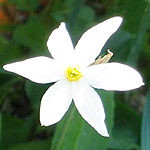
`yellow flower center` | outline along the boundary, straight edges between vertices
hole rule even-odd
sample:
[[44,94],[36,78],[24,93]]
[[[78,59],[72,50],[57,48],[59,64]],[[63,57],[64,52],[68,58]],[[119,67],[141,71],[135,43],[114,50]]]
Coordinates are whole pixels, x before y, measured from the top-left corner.
[[79,79],[82,75],[82,74],[79,69],[78,67],[68,67],[68,68],[65,73],[66,77],[71,81],[75,81]]

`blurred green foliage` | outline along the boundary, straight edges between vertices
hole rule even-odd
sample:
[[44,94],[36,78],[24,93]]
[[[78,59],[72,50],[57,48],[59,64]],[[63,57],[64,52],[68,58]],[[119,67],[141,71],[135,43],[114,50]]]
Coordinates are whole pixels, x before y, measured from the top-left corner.
[[[119,0],[35,0],[0,0],[0,149],[13,150],[30,150],[34,149],[39,150],[70,150],[74,149],[89,150],[119,150],[123,149],[125,150],[136,149],[149,150],[150,132],[149,114],[150,110],[150,97],[149,93],[150,77],[150,70],[149,66],[150,60],[150,1],[146,0],[127,0],[125,1]],[[82,34],[89,28],[100,22],[114,16],[122,16],[124,20],[121,27],[107,42],[103,48],[102,53],[103,56],[108,48],[115,54],[111,60],[128,64],[138,70],[142,75],[146,84],[143,88],[128,92],[107,92],[100,90],[96,91],[101,95],[107,116],[106,123],[110,134],[110,138],[105,138],[101,136],[82,119],[73,104],[71,106],[69,110],[62,120],[58,123],[49,127],[41,127],[39,121],[39,113],[40,101],[43,94],[50,85],[41,85],[33,83],[21,77],[7,72],[3,70],[2,66],[7,63],[25,59],[35,56],[43,55],[51,57],[48,51],[46,44],[48,38],[51,32],[63,21],[66,23],[69,32],[75,45]],[[146,105],[143,105],[146,98]]]

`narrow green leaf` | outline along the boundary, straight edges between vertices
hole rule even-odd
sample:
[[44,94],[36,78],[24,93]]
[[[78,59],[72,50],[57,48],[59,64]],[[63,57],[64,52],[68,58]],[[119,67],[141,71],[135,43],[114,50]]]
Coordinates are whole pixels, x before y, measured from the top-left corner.
[[130,52],[128,59],[128,64],[132,65],[131,64],[133,65],[131,66],[136,66],[138,62],[138,59],[140,55],[141,50],[142,52],[143,45],[143,41],[145,37],[145,35],[149,27],[150,17],[150,3],[147,3],[147,6],[144,11],[143,18],[141,19],[137,35],[136,40],[137,41],[134,41],[132,46]]
[[120,14],[124,19],[123,28],[127,31],[133,34],[133,35],[137,33],[138,29],[140,28],[139,24],[141,23],[141,19],[142,19],[145,12],[146,6],[147,6],[147,2],[144,0],[128,0],[124,1],[120,0],[121,1],[116,1],[116,5],[115,7],[117,12],[118,10],[118,14]]
[[144,107],[143,117],[142,122],[141,137],[141,150],[150,150],[150,142],[149,144],[150,140],[150,89],[149,92],[147,95]]
[[134,149],[139,150],[139,146],[140,132],[140,125],[141,119],[139,115],[134,111],[130,108],[124,104],[120,103],[121,102],[116,101],[115,116],[115,124],[113,130],[113,136],[112,140],[109,144],[108,148],[111,149],[120,149],[118,150],[122,149],[129,150]]
[[69,111],[61,121],[61,122],[57,124],[57,126],[55,134],[52,142],[52,146],[51,149],[54,150],[73,150],[71,149],[77,150],[81,149],[92,150],[97,150],[101,149],[105,150],[107,146],[107,145],[111,138],[111,130],[113,125],[114,111],[114,107],[113,94],[112,92],[98,91],[98,92],[100,95],[104,104],[106,115],[106,123],[109,131],[110,137],[110,138],[107,138],[103,137],[96,132],[88,123],[84,121],[82,117],[81,118],[73,103]]

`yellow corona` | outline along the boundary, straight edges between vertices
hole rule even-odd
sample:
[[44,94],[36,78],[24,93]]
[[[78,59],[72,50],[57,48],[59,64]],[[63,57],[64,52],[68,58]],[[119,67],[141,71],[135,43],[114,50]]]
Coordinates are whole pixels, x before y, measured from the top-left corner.
[[72,81],[76,81],[82,76],[82,72],[81,74],[79,67],[68,67],[68,68],[65,73],[65,74],[68,79],[68,80]]

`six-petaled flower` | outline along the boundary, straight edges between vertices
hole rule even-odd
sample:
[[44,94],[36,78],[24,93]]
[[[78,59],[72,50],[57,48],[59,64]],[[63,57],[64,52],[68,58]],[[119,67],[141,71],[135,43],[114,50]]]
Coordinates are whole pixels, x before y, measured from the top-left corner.
[[132,68],[126,65],[114,62],[110,63],[103,63],[95,65],[91,65],[99,54],[101,50],[105,43],[109,38],[119,27],[122,22],[122,17],[114,17],[103,22],[91,28],[84,33],[79,40],[75,47],[73,45],[70,36],[65,27],[65,23],[61,23],[61,25],[51,33],[47,43],[48,48],[53,58],[49,58],[44,56],[41,56],[10,64],[4,65],[4,69],[11,72],[18,74],[34,82],[43,84],[53,82],[57,82],[49,88],[42,97],[40,109],[40,118],[41,124],[46,126],[51,125],[61,120],[64,115],[68,109],[73,99],[78,111],[85,120],[100,134],[104,136],[109,136],[105,123],[105,114],[102,102],[100,97],[95,91],[92,87],[100,89],[109,90],[113,90],[122,91],[131,90],[139,87],[143,85],[142,78],[138,72]]

